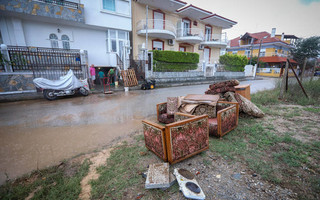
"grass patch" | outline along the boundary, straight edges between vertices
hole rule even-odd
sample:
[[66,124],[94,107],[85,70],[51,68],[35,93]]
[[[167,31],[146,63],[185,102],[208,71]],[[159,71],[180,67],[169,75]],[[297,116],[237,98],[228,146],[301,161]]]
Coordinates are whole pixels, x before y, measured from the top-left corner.
[[278,100],[279,95],[280,91],[281,90],[277,88],[272,90],[261,91],[251,95],[251,101],[255,103],[258,106],[264,105],[262,106],[269,105],[275,105],[281,103]]
[[298,103],[296,104],[303,105],[319,105],[320,101],[320,79],[315,80],[310,82],[311,81],[305,81],[303,82],[303,86],[309,98],[306,98],[302,90],[296,80],[295,79],[289,81],[289,87],[288,91],[284,96],[288,101]]
[[[159,190],[144,190],[144,184],[145,180],[141,177],[141,172],[146,172],[147,166],[142,165],[142,158],[139,152],[145,152],[146,148],[144,146],[134,145],[132,146],[125,144],[122,145],[117,147],[111,154],[107,161],[107,165],[98,168],[98,172],[100,175],[99,179],[95,180],[91,182],[92,188],[92,199],[126,199],[129,197],[126,197],[127,189],[135,186],[135,194],[138,194],[139,192],[144,193],[144,198],[149,199],[150,196],[154,199],[168,199],[169,197],[167,193],[173,191],[177,192],[178,188],[177,184],[169,189],[165,191]],[[151,156],[149,152],[146,156]]]
[[310,112],[316,113],[320,114],[320,108],[303,108],[303,110]]
[[[294,135],[300,133],[279,133],[273,125],[272,123],[264,123],[260,120],[249,118],[240,118],[238,127],[230,133],[224,136],[222,140],[213,138],[210,139],[210,150],[227,159],[244,163],[252,170],[257,173],[264,179],[276,184],[293,185],[291,181],[291,177],[305,166],[305,165],[311,168],[317,168],[314,164],[310,162],[310,158],[317,159],[319,156],[320,141],[314,142],[304,143],[294,138]],[[288,116],[297,117],[296,113],[291,115],[292,111],[297,112],[297,109],[285,109],[284,116]],[[298,187],[302,187],[302,183],[297,180],[293,180]],[[314,188],[311,195],[315,195],[318,187],[312,187]],[[312,184],[310,179],[308,185]],[[298,191],[303,193],[305,191]]]
[[38,171],[36,171],[29,175],[8,183],[0,187],[0,199],[25,199],[29,194],[37,189],[34,195],[34,199],[77,199],[81,191],[80,183],[83,178],[88,172],[89,166],[89,162],[85,161],[82,165],[78,164],[71,167],[73,172],[71,176],[66,175],[65,172],[66,168],[57,166]]
[[[284,100],[288,102],[294,103],[305,106],[306,105],[319,105],[320,103],[320,79],[315,80],[310,82],[311,81],[305,81],[303,82],[303,86],[305,90],[309,97],[310,98],[306,98],[302,91],[302,90],[299,85],[295,79],[290,79],[289,82],[288,91],[284,93]],[[271,90],[269,90],[261,91],[251,95],[251,99],[260,109],[261,107],[262,106],[271,105],[275,105],[281,103],[278,99],[280,92],[280,85],[281,87],[280,80],[276,83],[276,85],[275,89]],[[318,113],[320,112],[320,108],[312,108],[310,109],[306,108],[307,111]]]

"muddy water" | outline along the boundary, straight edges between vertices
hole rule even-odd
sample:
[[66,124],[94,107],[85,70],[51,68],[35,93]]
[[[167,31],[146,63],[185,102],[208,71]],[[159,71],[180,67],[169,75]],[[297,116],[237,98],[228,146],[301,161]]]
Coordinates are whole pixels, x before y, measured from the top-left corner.
[[[199,85],[194,86],[167,88],[145,91],[131,91],[127,93],[122,92],[109,95],[99,94],[80,97],[63,98],[52,102],[43,99],[27,101],[0,104],[0,185],[6,180],[7,176],[11,179],[20,176],[33,170],[39,169],[56,164],[63,160],[79,154],[89,152],[111,144],[113,140],[127,137],[129,134],[141,129],[141,120],[147,118],[154,118],[156,113],[155,104],[166,101],[167,96],[180,96],[188,94],[202,94],[208,87],[208,85]],[[251,90],[254,91],[262,86],[268,85],[267,82],[257,82],[252,83]]]

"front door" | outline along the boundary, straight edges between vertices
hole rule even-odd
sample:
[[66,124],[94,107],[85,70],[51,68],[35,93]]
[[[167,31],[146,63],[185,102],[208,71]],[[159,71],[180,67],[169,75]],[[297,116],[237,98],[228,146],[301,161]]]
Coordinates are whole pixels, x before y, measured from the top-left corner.
[[164,14],[160,12],[154,11],[154,29],[158,29],[163,30],[164,28]]
[[207,26],[205,28],[205,39],[206,41],[210,41],[211,39],[211,34],[212,28]]
[[191,23],[189,20],[184,19],[183,22],[183,36],[188,36],[190,34],[191,30],[190,31]]
[[209,48],[204,48],[204,59],[206,63],[209,63],[210,61],[210,53],[211,49]]

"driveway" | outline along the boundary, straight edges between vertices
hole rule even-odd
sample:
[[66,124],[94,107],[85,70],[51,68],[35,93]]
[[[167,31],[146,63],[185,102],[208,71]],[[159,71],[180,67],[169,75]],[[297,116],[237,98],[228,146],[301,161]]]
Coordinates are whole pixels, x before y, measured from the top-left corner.
[[[128,136],[141,128],[141,120],[155,116],[156,112],[156,104],[162,102],[166,101],[167,97],[174,96],[183,96],[187,94],[203,94],[208,87],[208,84],[204,85],[198,85],[167,88],[163,88],[145,91],[139,90],[126,93],[122,92],[111,94],[100,94],[90,95],[86,97],[74,97],[64,98],[54,101],[48,101],[44,99],[4,103],[0,103],[0,185],[8,178],[12,179],[34,170],[57,164],[64,159],[68,159],[81,153],[85,153],[99,149],[109,145],[114,141]],[[277,79],[267,78],[268,79],[247,81],[241,82],[241,84],[251,84],[251,94],[259,90],[272,89],[275,85]]]

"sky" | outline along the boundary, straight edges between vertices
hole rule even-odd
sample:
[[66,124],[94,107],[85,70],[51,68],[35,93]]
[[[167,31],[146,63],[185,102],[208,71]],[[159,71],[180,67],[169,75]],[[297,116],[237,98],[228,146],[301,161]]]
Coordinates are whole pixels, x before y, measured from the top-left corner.
[[239,23],[229,29],[222,30],[227,33],[229,40],[233,39],[248,32],[251,33],[265,31],[271,33],[272,28],[276,28],[276,33],[279,34],[283,33],[295,35],[304,38],[314,36],[320,36],[320,0],[184,0],[184,1],[232,20]]

